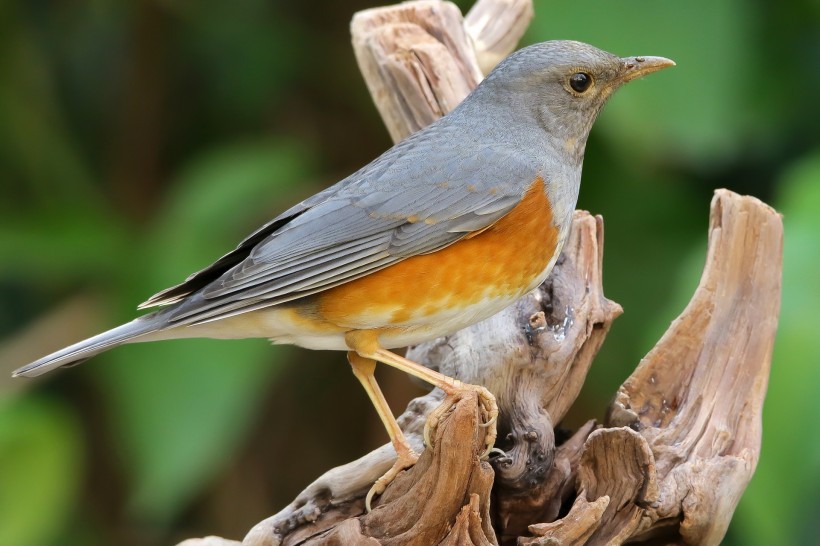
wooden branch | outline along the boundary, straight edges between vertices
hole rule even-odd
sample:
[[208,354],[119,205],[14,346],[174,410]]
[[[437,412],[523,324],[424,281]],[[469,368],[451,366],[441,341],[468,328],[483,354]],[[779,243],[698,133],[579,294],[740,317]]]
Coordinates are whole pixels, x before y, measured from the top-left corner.
[[494,1],[478,0],[467,14],[464,21],[465,28],[473,43],[476,57],[481,71],[486,75],[502,60],[514,51],[534,15],[533,4],[532,0],[498,0]]
[[[489,517],[489,502],[493,473],[488,463],[479,461],[479,454],[484,450],[484,431],[479,425],[478,400],[471,394],[461,399],[436,430],[433,450],[425,450],[415,466],[401,474],[378,500],[378,508],[365,515],[363,497],[374,480],[371,469],[359,461],[333,470],[315,482],[291,505],[275,516],[259,524],[248,534],[243,544],[257,546],[279,544],[430,544],[447,543],[464,544],[458,537],[471,536],[474,544],[496,544]],[[402,421],[412,421],[415,433],[421,432],[428,411],[438,404],[412,404]],[[388,468],[396,456],[383,448],[370,454],[378,459],[386,456]],[[361,484],[344,497],[334,486],[346,487],[350,483]]]
[[[363,497],[370,486],[392,463],[396,455],[388,444],[353,462],[326,472],[280,512],[255,526],[241,543],[246,546],[313,544],[540,544],[561,545],[638,543],[655,544],[719,544],[755,466],[759,451],[761,414],[779,308],[783,224],[776,212],[756,199],[719,190],[712,204],[708,259],[701,282],[689,306],[619,390],[602,428],[592,420],[563,441],[557,441],[554,431],[579,392],[594,357],[621,308],[604,297],[602,287],[603,226],[601,218],[576,211],[572,233],[553,272],[543,285],[494,317],[445,338],[408,349],[408,357],[464,381],[485,385],[496,395],[500,409],[498,452],[488,462],[479,460],[484,431],[480,426],[475,398],[464,397],[436,428],[434,447],[425,451],[421,438],[426,415],[444,399],[439,390],[412,401],[398,421],[421,458],[390,485],[369,515],[364,513]],[[352,25],[354,47],[368,86],[396,141],[452,109],[480,79],[479,65],[485,69],[522,34],[532,3],[507,0],[480,0],[464,23],[452,3],[425,0],[358,13]],[[187,546],[226,546],[237,542],[212,537],[183,543]],[[514,5],[518,14],[492,21],[486,14]]]
[[464,21],[458,8],[453,3],[436,0],[422,0],[392,6],[367,10],[357,13],[351,23],[352,43],[359,66],[369,90],[394,142],[398,141],[428,125],[454,108],[482,79],[482,68],[487,71],[515,48],[532,16],[532,0],[479,0]]
[[636,428],[651,450],[659,489],[657,501],[645,513],[649,520],[680,519],[679,533],[687,544],[719,544],[737,504],[757,465],[761,439],[761,418],[780,306],[783,228],[780,216],[771,208],[753,197],[743,197],[726,190],[717,190],[712,203],[707,261],[699,286],[687,308],[619,390],[607,417],[610,425]]
[[528,544],[620,544],[624,542],[655,544],[660,536],[666,544],[720,544],[735,508],[754,471],[760,450],[762,405],[766,390],[780,303],[783,229],[780,215],[757,199],[718,189],[711,207],[708,257],[701,281],[689,305],[620,389],[608,413],[607,427],[589,435],[579,465],[579,495],[567,522],[530,527],[540,538],[524,542]]

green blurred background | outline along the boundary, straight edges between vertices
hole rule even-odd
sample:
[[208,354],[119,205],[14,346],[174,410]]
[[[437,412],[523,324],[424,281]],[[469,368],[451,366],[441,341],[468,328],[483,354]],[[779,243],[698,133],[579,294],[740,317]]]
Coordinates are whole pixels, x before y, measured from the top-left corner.
[[[9,379],[10,370],[49,351],[130,318],[137,303],[220,256],[254,228],[293,203],[347,175],[391,145],[358,72],[349,43],[348,22],[356,10],[383,4],[361,0],[273,1],[256,0],[119,2],[78,0],[0,2],[0,545],[158,545],[208,533],[240,538],[254,523],[279,510],[322,471],[352,459],[387,440],[342,355],[268,346],[265,341],[185,341],[129,346],[101,356],[91,364],[33,381]],[[709,202],[714,188],[724,187],[765,200],[784,214],[786,237],[782,310],[764,419],[764,445],[758,470],[736,514],[726,544],[813,544],[820,531],[820,442],[815,421],[820,414],[820,336],[816,332],[820,221],[820,5],[816,0],[692,2],[592,0],[574,3],[539,0],[526,42],[558,38],[582,39],[621,55],[663,55],[677,60],[678,67],[630,85],[611,100],[590,137],[579,206],[606,218],[606,295],[625,306],[595,364],[572,419],[601,416],[613,392],[684,306],[697,282],[704,259]],[[400,374],[379,371],[397,413],[419,390]]]

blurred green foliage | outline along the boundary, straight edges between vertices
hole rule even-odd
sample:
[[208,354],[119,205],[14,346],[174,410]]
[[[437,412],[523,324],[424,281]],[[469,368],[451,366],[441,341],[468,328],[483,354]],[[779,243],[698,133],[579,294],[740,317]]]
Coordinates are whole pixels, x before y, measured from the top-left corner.
[[26,399],[12,400],[0,400],[0,482],[3,486],[0,490],[0,523],[0,544],[42,544],[52,542],[59,534],[74,510],[73,503],[78,494],[79,484],[79,471],[84,467],[79,436],[80,430],[73,411],[64,404],[44,397],[31,396]]
[[[87,312],[56,328],[48,322],[72,298],[93,302],[91,324],[103,328],[130,318],[135,304],[227,252],[247,233],[289,205],[348,174],[390,146],[356,69],[346,32],[354,11],[382,4],[360,0],[208,2],[7,2],[0,4],[0,340],[0,443],[0,544],[30,545],[165,544],[190,536],[217,534],[238,537],[257,521],[281,507],[320,472],[386,440],[340,355],[271,348],[263,341],[192,341],[130,346],[99,357],[92,364],[36,382],[10,381],[11,369],[67,341],[64,333],[88,322]],[[588,146],[580,206],[606,217],[605,284],[608,296],[626,308],[603,346],[572,419],[600,415],[614,390],[685,305],[703,264],[708,206],[714,188],[725,187],[765,199],[783,213],[786,229],[782,312],[764,418],[764,445],[757,473],[741,503],[726,542],[733,544],[802,544],[816,538],[820,483],[820,441],[813,432],[820,405],[814,391],[820,383],[820,342],[813,324],[820,300],[816,279],[820,261],[820,101],[820,6],[811,0],[786,2],[593,0],[581,3],[538,1],[528,40],[579,38],[619,54],[663,55],[677,60],[677,68],[633,84],[614,97],[596,125]],[[20,348],[15,342],[24,332],[36,332],[38,343]],[[415,392],[399,380],[392,402]]]

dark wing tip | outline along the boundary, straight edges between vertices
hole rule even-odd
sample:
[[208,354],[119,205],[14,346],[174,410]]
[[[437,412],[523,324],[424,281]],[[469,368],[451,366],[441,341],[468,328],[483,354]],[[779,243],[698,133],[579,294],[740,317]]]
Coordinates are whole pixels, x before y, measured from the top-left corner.
[[137,306],[137,310],[141,310],[157,306],[168,305],[179,301],[192,292],[192,291],[187,285],[188,281],[183,283],[164,290],[152,296],[147,300],[141,303]]
[[144,302],[138,305],[138,309],[142,310],[151,307],[177,303],[216,280],[233,267],[246,259],[256,245],[307,210],[303,209],[288,216],[281,217],[267,224],[242,241],[237,248],[225,255],[209,266],[189,276],[184,282],[157,293]]

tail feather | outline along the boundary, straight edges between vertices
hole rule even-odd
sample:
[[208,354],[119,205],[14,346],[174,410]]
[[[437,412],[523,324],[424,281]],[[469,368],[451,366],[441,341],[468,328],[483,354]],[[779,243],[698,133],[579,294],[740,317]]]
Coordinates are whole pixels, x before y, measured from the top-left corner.
[[12,377],[35,377],[59,367],[75,365],[119,345],[130,342],[136,338],[157,330],[160,322],[155,315],[147,315],[55,352],[18,369],[12,373]]

